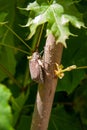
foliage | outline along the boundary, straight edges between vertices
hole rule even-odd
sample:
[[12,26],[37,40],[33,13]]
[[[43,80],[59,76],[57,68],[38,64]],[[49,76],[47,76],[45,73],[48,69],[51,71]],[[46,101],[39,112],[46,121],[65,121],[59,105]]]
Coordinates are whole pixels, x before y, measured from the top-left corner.
[[1,84],[0,85],[0,118],[1,116],[0,121],[0,129],[3,130],[13,130],[11,125],[12,121],[11,109],[8,103],[9,97],[10,99],[11,94],[10,90],[7,88],[5,88],[7,87]]
[[[3,98],[0,98],[2,102],[0,105],[3,108],[0,110],[5,110],[5,116],[6,122],[1,122],[3,120],[0,120],[2,126],[4,130],[12,129],[13,126],[17,130],[28,130],[31,123],[31,119],[35,100],[37,87],[37,84],[31,80],[29,73],[28,67],[27,54],[32,54],[31,50],[24,45],[20,39],[21,37],[27,44],[29,46],[34,50],[37,43],[39,47],[39,51],[43,49],[45,42],[45,38],[51,31],[56,38],[57,42],[61,42],[65,47],[67,43],[67,49],[64,48],[62,60],[62,64],[63,64],[65,68],[69,66],[74,64],[78,66],[87,66],[87,58],[86,54],[87,48],[87,32],[86,28],[80,28],[85,26],[83,24],[87,25],[87,7],[86,9],[87,1],[85,0],[66,0],[68,1],[62,0],[54,0],[56,1],[50,0],[37,0],[33,2],[32,0],[28,1],[20,0],[15,1],[15,0],[9,1],[5,0],[3,1],[1,0],[0,5],[0,36],[0,82],[8,87],[8,90],[0,85],[0,97],[3,96]],[[86,113],[87,103],[87,69],[82,69],[80,70],[73,70],[70,72],[66,72],[64,78],[59,80],[57,89],[55,95],[49,126],[49,130],[57,129],[62,130],[78,130],[87,129],[87,111]],[[12,111],[12,115],[11,116],[11,111],[9,106],[7,102],[10,96],[11,96],[10,91],[12,92],[12,98],[10,99]],[[13,34],[12,31],[7,28],[9,26],[13,30],[20,36],[19,38]],[[17,48],[21,49],[28,52],[26,55],[17,50]],[[13,123],[12,128],[10,121],[12,118],[10,117],[13,116]],[[4,109],[2,103],[6,103],[6,108]],[[13,46],[16,48],[9,48],[9,46]],[[19,25],[25,25],[24,28]],[[2,23],[7,21],[7,24]],[[28,41],[25,41],[27,36]],[[22,8],[21,10],[18,8]]]
[[36,30],[38,26],[43,24],[47,22],[46,36],[47,35],[50,33],[54,34],[55,38],[56,36],[56,41],[59,42],[60,42],[66,46],[65,40],[66,40],[71,33],[70,32],[68,28],[68,25],[70,21],[75,27],[82,28],[80,27],[85,25],[83,23],[78,21],[78,20],[75,16],[66,14],[65,15],[63,6],[60,5],[62,4],[59,4],[54,1],[51,5],[49,1],[48,4],[44,4],[40,5],[36,2],[32,3],[29,4],[25,10],[30,11],[31,11],[31,15],[30,15],[27,23],[26,26],[30,27],[30,33],[28,37],[29,40],[36,32]]

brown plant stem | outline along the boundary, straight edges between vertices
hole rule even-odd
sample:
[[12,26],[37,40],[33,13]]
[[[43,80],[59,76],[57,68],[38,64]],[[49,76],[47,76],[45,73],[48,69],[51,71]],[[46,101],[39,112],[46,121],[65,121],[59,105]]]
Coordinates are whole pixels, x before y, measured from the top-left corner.
[[38,90],[37,93],[36,101],[33,115],[31,126],[31,130],[47,130],[50,116],[53,102],[55,92],[57,84],[57,79],[54,75],[55,63],[56,63],[60,64],[62,55],[63,47],[64,46],[60,43],[57,43],[56,45],[56,41],[53,35],[51,34],[49,34],[47,38],[46,43],[44,50],[44,54],[43,59],[45,66],[44,64],[45,68],[44,79],[44,84],[39,84]]

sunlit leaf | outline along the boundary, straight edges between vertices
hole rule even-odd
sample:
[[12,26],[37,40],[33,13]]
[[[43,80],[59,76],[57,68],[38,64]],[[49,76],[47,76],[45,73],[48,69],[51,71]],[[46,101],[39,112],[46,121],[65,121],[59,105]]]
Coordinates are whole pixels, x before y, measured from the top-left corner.
[[36,32],[37,27],[43,24],[47,23],[46,37],[49,33],[51,33],[55,36],[57,43],[60,42],[66,47],[66,39],[68,39],[69,35],[73,35],[69,30],[69,22],[74,26],[78,28],[81,28],[81,26],[85,27],[84,26],[83,22],[79,21],[78,18],[72,15],[67,14],[65,13],[66,11],[65,9],[61,4],[54,2],[51,4],[46,4],[48,5],[44,4],[40,5],[36,2],[32,3],[31,3],[27,6],[26,10],[31,12],[29,16],[28,22],[27,22],[26,26],[30,28],[30,33],[28,37],[29,40]]

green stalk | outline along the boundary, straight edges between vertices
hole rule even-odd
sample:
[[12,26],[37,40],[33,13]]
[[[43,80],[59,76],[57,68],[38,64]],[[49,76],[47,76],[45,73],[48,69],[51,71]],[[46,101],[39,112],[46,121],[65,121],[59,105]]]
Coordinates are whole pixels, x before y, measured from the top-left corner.
[[28,55],[30,54],[28,52],[15,47],[9,45],[2,43],[4,44],[0,44],[2,46],[8,47],[19,51],[25,54],[29,54]]
[[7,74],[10,79],[20,88],[21,88],[21,86],[18,82],[8,70],[1,64],[0,65],[1,70],[3,70],[3,72]]
[[31,47],[29,47],[23,39],[11,29],[8,25],[4,24],[4,26],[10,30],[22,43],[30,50],[32,51]]
[[41,39],[44,27],[44,24],[37,29],[37,33],[35,35],[33,39],[34,39],[32,45],[32,50],[35,50],[33,51],[38,50],[38,48],[40,44]]

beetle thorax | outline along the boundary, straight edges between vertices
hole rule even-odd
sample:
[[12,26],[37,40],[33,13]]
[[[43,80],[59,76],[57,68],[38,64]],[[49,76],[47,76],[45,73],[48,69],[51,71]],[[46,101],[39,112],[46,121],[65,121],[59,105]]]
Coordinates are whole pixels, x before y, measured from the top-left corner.
[[32,59],[35,60],[36,60],[40,59],[40,56],[38,52],[34,52],[32,56]]

